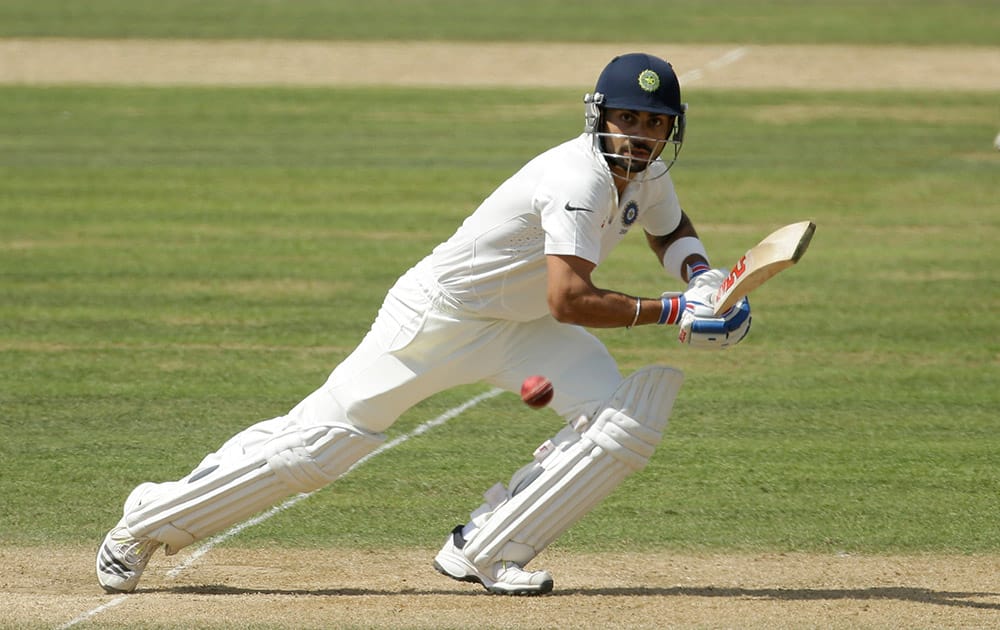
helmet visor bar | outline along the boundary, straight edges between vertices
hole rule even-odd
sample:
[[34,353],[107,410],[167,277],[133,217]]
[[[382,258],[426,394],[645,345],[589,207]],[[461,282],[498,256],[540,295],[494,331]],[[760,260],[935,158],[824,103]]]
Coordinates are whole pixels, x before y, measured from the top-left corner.
[[[645,171],[648,166],[658,158],[662,160],[666,168],[658,177],[667,172],[676,161],[682,145],[682,141],[676,137],[677,133],[672,133],[666,140],[662,139],[607,132],[593,132],[595,140],[595,145],[600,153],[614,165],[626,171],[626,177],[632,173]],[[609,148],[612,144],[611,139],[625,141],[618,143],[620,150],[635,146],[649,149],[649,155],[645,158],[631,154],[616,152]]]

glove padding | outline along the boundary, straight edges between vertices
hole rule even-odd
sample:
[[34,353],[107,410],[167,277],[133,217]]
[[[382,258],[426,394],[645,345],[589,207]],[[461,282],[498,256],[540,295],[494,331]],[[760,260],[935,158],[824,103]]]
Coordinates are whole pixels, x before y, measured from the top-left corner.
[[714,305],[715,296],[724,281],[728,275],[727,271],[720,269],[711,269],[697,274],[690,280],[687,289],[684,293],[684,297],[687,302],[699,302],[710,306]]
[[685,310],[679,322],[680,330],[677,340],[695,347],[714,349],[721,349],[738,343],[748,334],[752,320],[749,301],[745,296],[733,307],[716,317],[712,306],[708,303],[685,299]]

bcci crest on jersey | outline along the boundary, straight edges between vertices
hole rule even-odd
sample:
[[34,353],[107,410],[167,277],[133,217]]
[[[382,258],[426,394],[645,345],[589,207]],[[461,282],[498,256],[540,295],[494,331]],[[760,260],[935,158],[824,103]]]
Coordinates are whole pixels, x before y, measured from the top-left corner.
[[638,205],[634,200],[630,200],[626,205],[622,217],[623,226],[631,226],[637,219],[639,211]]

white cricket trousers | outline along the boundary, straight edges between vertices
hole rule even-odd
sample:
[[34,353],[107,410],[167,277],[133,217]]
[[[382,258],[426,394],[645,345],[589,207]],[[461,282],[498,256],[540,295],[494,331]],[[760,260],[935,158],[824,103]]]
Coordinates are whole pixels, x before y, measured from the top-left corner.
[[613,393],[623,378],[605,346],[593,335],[581,327],[559,323],[549,316],[526,322],[478,318],[450,299],[418,265],[403,275],[389,291],[369,332],[355,350],[333,370],[327,381],[284,416],[260,422],[239,433],[201,463],[197,469],[238,459],[283,432],[342,421],[372,433],[383,433],[409,408],[432,395],[458,385],[480,382],[518,393],[523,380],[532,373],[545,375],[554,383],[555,395],[549,406],[570,422],[583,414],[590,415]]

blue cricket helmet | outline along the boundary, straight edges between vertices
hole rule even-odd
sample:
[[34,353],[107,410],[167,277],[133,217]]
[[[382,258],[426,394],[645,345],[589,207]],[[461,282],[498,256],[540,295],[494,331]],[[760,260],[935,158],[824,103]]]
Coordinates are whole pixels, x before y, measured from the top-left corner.
[[603,114],[605,109],[619,109],[650,112],[675,117],[673,127],[666,141],[667,145],[672,146],[673,155],[660,156],[668,171],[675,163],[684,139],[687,106],[681,100],[679,81],[670,63],[658,57],[644,53],[630,53],[615,57],[602,71],[597,81],[594,92],[584,95],[585,113],[585,132],[593,136],[595,149],[604,155],[610,164],[625,168],[627,172],[645,170],[645,165],[635,165],[633,160],[606,149],[602,138],[614,136],[604,129]]
[[616,57],[604,68],[596,83],[595,92],[604,96],[602,107],[607,108],[645,111],[676,116],[683,116],[679,81],[670,63],[657,57],[643,53],[631,53]]

